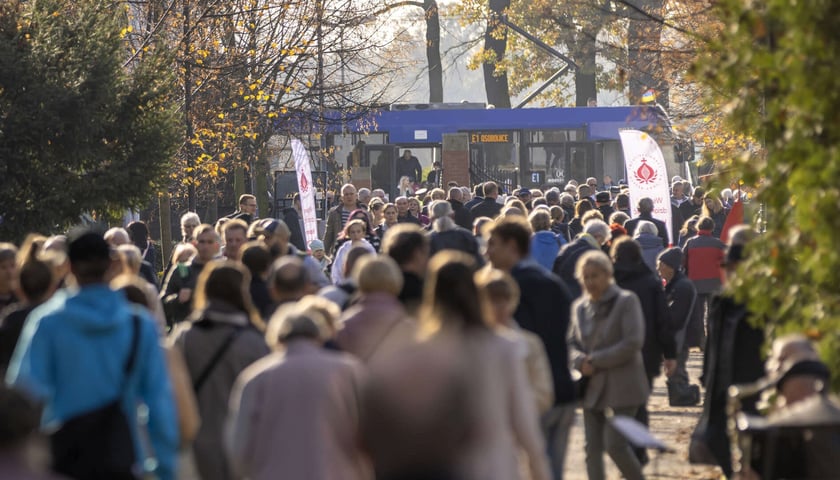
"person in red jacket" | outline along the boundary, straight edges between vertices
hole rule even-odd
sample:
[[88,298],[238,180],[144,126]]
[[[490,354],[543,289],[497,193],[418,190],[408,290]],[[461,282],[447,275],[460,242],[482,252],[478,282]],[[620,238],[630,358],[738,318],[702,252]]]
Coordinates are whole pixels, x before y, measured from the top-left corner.
[[683,247],[686,274],[693,283],[697,291],[697,299],[695,303],[693,313],[686,332],[685,342],[687,347],[703,347],[705,342],[705,327],[707,322],[708,304],[712,294],[720,289],[722,272],[720,266],[724,258],[725,246],[720,240],[712,235],[716,223],[709,217],[705,216],[699,219],[697,223],[698,232],[696,236],[689,239]]

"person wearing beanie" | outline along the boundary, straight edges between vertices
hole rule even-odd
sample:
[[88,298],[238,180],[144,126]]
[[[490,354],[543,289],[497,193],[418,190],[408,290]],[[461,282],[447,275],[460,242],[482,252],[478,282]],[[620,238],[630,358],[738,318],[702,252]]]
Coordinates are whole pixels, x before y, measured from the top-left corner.
[[326,273],[328,269],[331,264],[331,258],[326,255],[325,248],[323,241],[316,239],[309,242],[309,249],[313,258],[318,262],[321,267],[321,270]]
[[701,397],[698,385],[691,385],[686,367],[689,351],[688,345],[685,341],[686,331],[697,296],[696,288],[683,272],[683,254],[681,248],[673,247],[660,252],[656,265],[658,273],[665,283],[665,291],[668,314],[672,327],[672,331],[676,332],[677,360],[677,366],[675,372],[666,382],[668,391],[669,405],[674,406],[685,406],[696,405]]

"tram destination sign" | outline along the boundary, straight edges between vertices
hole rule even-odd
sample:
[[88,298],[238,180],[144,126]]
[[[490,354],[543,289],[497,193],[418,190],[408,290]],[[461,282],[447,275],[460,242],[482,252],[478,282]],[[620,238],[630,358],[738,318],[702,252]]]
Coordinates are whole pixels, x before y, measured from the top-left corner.
[[512,143],[512,137],[511,132],[470,132],[470,143]]

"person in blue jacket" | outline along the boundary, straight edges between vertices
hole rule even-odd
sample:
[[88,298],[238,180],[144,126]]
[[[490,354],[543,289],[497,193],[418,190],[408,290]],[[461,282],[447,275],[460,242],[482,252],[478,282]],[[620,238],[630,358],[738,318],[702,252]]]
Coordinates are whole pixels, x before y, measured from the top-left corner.
[[[109,246],[100,234],[87,231],[78,234],[68,245],[68,257],[78,288],[62,290],[32,313],[28,319],[7,372],[7,383],[24,390],[43,404],[42,429],[48,431],[73,418],[101,407],[121,396],[122,407],[132,431],[138,468],[148,470],[162,480],[175,479],[176,456],[179,440],[178,421],[163,351],[159,345],[157,327],[146,310],[131,307],[122,293],[111,290],[105,280],[112,261]],[[142,402],[148,409],[147,429],[151,451],[143,448],[138,431],[138,406]],[[134,336],[134,316],[139,317],[138,338],[135,362],[123,389],[124,368]]]

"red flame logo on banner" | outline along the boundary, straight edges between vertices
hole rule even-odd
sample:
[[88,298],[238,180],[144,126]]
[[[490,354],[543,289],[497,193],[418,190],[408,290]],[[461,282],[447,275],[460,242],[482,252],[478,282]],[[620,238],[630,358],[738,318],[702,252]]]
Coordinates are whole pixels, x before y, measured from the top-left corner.
[[301,193],[307,193],[309,190],[309,183],[306,176],[303,172],[301,172],[300,177],[300,182]]
[[655,170],[646,163],[647,160],[643,158],[641,161],[642,162],[641,166],[637,169],[635,173],[635,177],[638,182],[642,184],[650,184],[657,180],[657,174]]

